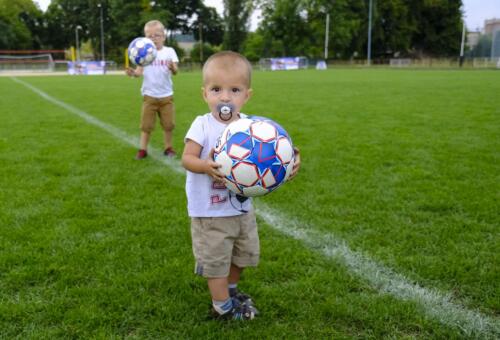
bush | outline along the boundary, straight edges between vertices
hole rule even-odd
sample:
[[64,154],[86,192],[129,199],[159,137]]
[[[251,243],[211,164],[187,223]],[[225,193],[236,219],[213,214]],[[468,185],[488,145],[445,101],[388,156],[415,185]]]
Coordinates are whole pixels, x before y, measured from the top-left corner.
[[203,60],[200,60],[200,44],[196,43],[190,53],[191,59],[194,62],[205,62],[212,54],[216,53],[219,49],[207,43],[203,43]]

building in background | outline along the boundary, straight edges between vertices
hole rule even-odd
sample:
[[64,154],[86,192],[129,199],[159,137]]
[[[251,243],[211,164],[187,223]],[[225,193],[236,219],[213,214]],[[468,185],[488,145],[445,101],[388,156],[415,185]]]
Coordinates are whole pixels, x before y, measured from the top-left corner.
[[491,37],[491,59],[500,58],[500,19],[498,19],[494,18],[494,19],[485,20],[484,34],[492,36]]
[[491,34],[496,31],[500,30],[500,19],[492,18],[494,19],[491,19],[485,20],[484,27],[484,34]]
[[193,34],[174,34],[170,37],[177,42],[179,47],[182,48],[189,56],[189,54],[193,48],[196,42],[194,37]]
[[472,50],[472,49],[478,45],[481,34],[482,33],[478,31],[475,31],[471,32],[467,32],[467,44],[468,48]]

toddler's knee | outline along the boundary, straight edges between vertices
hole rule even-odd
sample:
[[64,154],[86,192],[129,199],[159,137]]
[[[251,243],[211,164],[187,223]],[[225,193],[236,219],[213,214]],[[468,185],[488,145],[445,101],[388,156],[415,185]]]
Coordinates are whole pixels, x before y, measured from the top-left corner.
[[163,127],[166,132],[170,132],[174,130],[175,126],[175,124],[173,123],[167,123],[166,125],[165,123]]
[[148,134],[151,134],[153,132],[154,128],[154,126],[147,125],[143,125],[142,127],[141,125],[141,132]]

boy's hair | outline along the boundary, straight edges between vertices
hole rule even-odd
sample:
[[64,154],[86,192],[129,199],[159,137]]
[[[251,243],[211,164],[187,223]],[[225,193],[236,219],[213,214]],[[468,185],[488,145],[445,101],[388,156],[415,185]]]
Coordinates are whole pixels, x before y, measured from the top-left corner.
[[251,86],[251,81],[252,67],[250,63],[247,58],[240,54],[236,52],[230,51],[221,51],[210,56],[206,61],[203,67],[203,83],[206,84],[206,72],[211,64],[216,61],[218,62],[218,65],[225,69],[228,69],[241,66],[237,64],[242,64],[243,67],[246,68],[246,80],[248,88],[252,87]]
[[164,25],[158,20],[150,20],[152,21],[148,21],[144,26],[144,31],[148,28],[155,26],[160,26],[164,34],[166,35],[165,33],[166,31]]

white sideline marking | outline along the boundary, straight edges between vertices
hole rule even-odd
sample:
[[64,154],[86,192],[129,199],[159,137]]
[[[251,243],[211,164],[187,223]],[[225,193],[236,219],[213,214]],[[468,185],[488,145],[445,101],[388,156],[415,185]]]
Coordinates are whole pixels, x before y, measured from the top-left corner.
[[[451,294],[445,294],[434,289],[421,287],[417,283],[413,283],[402,275],[394,272],[389,268],[377,263],[361,253],[351,250],[345,242],[331,234],[321,234],[305,224],[290,219],[263,203],[257,203],[257,214],[270,226],[283,234],[303,242],[306,246],[322,253],[327,257],[334,259],[342,263],[352,272],[359,277],[367,281],[380,292],[389,294],[401,300],[413,302],[420,306],[425,314],[434,318],[446,325],[457,328],[467,335],[484,336],[495,338],[500,336],[500,323],[497,319],[466,308],[453,301]],[[25,86],[48,101],[80,117],[89,123],[95,125],[128,144],[138,148],[138,139],[130,136],[123,131],[101,121],[85,112],[54,98],[30,84],[16,78],[10,78],[14,81]],[[147,150],[154,159],[164,163],[180,175],[186,173],[178,161],[168,159],[158,150],[151,148]]]
[[[85,121],[102,129],[119,139],[130,145],[139,148],[139,141],[138,137],[133,137],[121,130],[100,120],[89,114],[55,98],[28,83],[13,77],[11,79],[18,83],[23,85],[39,95],[43,98],[52,103],[63,108],[85,120]],[[151,147],[148,147],[148,155],[157,160],[169,166],[173,170],[178,173],[184,173],[184,170],[179,161],[176,161],[168,158],[163,155],[162,151]]]

